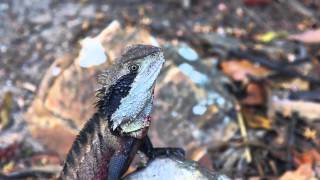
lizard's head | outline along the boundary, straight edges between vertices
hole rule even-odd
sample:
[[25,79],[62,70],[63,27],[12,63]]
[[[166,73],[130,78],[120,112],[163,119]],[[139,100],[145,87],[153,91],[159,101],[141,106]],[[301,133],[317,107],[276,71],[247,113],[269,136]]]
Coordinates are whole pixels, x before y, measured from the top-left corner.
[[140,136],[144,129],[149,126],[150,120],[150,115],[152,107],[154,85],[164,62],[164,58],[160,48],[148,45],[134,45],[126,49],[114,66],[100,76],[99,81],[103,86],[97,91],[98,101],[97,105],[100,111],[105,114],[108,119],[111,128],[120,132],[121,133],[136,137]]

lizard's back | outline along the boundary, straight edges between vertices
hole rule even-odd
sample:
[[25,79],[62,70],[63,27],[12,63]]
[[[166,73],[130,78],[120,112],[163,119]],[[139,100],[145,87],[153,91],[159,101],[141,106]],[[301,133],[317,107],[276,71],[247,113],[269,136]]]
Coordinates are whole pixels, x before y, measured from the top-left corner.
[[[110,128],[108,128],[105,122],[106,120],[102,118],[97,112],[85,125],[77,137],[72,146],[72,147],[67,156],[66,162],[63,168],[63,170],[60,176],[60,179],[107,179],[109,166],[118,166],[127,167],[130,163],[136,152],[140,144],[140,140],[134,138],[126,137],[119,136],[110,132]],[[118,153],[126,150],[130,152],[130,157],[126,157],[125,159],[129,158],[129,162],[128,160],[122,164],[112,164],[112,158],[117,157]],[[115,161],[118,163],[120,161]]]

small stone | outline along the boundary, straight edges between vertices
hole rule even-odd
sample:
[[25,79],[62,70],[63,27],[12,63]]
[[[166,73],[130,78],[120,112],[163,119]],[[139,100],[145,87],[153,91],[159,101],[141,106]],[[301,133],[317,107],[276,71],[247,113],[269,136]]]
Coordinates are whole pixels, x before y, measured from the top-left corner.
[[205,105],[198,104],[196,105],[192,108],[193,114],[198,115],[202,115],[206,112],[207,108]]
[[52,75],[54,76],[58,76],[60,74],[61,70],[61,68],[60,68],[56,66],[52,68]]
[[102,63],[106,62],[107,58],[107,57],[104,52],[104,49],[101,43],[101,42],[96,39],[90,38],[86,38],[81,42],[82,48],[80,52],[79,63],[80,67],[82,67],[86,68],[102,64]]
[[180,65],[179,64],[179,69],[194,82],[198,84],[202,85],[206,84],[209,80],[207,76],[204,74],[200,72],[195,70],[190,64],[184,63]]
[[179,55],[183,58],[188,61],[197,61],[199,58],[199,56],[197,52],[189,46],[186,44],[182,44],[180,48],[178,50]]
[[36,16],[30,18],[30,22],[36,24],[42,25],[49,24],[52,20],[52,18],[50,14],[48,13],[43,13],[45,14],[40,14]]
[[200,166],[197,162],[193,161],[186,160],[182,160],[171,157],[165,158],[157,158],[151,161],[146,168],[141,169],[138,171],[128,175],[123,179],[130,180],[144,180],[151,179],[155,180],[168,179],[178,180],[179,179],[191,179],[214,180],[229,180],[230,178],[225,175],[218,172],[214,172]]

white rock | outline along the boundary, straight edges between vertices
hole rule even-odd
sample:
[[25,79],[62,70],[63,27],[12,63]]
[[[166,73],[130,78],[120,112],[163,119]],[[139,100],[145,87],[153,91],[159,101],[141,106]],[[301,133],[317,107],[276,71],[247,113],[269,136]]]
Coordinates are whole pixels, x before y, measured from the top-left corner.
[[181,44],[181,45],[178,50],[179,55],[183,58],[188,61],[197,61],[199,58],[199,56],[197,52],[188,45],[186,44]]
[[80,67],[86,68],[102,64],[106,62],[107,61],[107,57],[104,52],[104,49],[102,45],[98,39],[92,38],[85,38],[81,43],[82,48],[80,52],[79,59],[79,63]]
[[202,85],[206,84],[209,80],[207,76],[204,74],[200,72],[195,70],[191,65],[187,63],[182,63],[184,64],[179,65],[179,69],[194,82],[198,84]]

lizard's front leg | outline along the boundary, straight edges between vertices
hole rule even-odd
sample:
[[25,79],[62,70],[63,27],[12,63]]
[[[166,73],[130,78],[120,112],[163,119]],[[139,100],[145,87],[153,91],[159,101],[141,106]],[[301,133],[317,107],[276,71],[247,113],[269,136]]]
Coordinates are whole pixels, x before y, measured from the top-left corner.
[[180,158],[184,158],[185,156],[185,152],[183,149],[179,148],[166,148],[168,147],[162,148],[154,148],[150,139],[148,136],[146,136],[143,141],[141,146],[140,146],[139,150],[143,152],[148,158],[153,159],[156,157],[161,156],[172,156],[172,155]]
[[117,180],[121,178],[121,176],[125,173],[129,166],[137,151],[139,146],[140,146],[141,141],[134,138],[128,137],[124,138],[121,146],[112,156],[109,162],[108,167],[108,180]]

